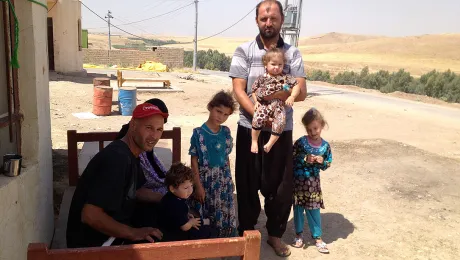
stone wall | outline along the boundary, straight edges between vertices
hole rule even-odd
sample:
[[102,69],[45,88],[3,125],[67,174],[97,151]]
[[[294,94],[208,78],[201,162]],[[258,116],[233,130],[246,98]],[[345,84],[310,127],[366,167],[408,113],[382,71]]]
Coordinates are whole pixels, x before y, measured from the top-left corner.
[[119,50],[88,49],[83,49],[84,53],[84,64],[107,65],[116,65],[124,67],[133,66],[137,66],[146,61],[150,61],[159,62],[166,65],[171,68],[182,68],[184,63],[184,50],[181,48],[173,48],[159,47],[154,51]]

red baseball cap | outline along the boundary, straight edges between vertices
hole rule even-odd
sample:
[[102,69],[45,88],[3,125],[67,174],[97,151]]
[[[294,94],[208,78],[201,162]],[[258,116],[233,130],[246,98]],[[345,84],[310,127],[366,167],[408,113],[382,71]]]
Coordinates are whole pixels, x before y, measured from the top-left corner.
[[148,117],[154,115],[160,115],[164,118],[168,118],[168,113],[163,113],[157,106],[147,103],[142,103],[144,104],[137,105],[133,112],[132,118],[143,118]]

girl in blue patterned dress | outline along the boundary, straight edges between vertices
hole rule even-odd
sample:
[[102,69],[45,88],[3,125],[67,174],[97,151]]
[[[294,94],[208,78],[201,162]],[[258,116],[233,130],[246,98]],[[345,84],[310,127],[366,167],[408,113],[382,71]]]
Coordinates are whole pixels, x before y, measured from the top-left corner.
[[203,219],[209,219],[211,224],[218,232],[218,237],[232,237],[237,235],[235,213],[233,197],[234,187],[231,174],[229,156],[233,147],[233,139],[229,128],[222,125],[235,110],[235,103],[231,94],[220,90],[212,99],[208,104],[209,116],[208,120],[200,127],[194,129],[191,139],[191,145],[189,151],[191,158],[191,164],[195,177],[194,183],[195,187],[194,200],[189,200],[190,208],[195,210],[200,214]]
[[322,253],[330,253],[325,242],[321,239],[322,233],[320,212],[320,208],[324,208],[323,200],[320,182],[320,170],[326,170],[330,165],[332,161],[331,147],[328,142],[321,138],[321,133],[327,123],[319,111],[313,108],[306,112],[302,119],[302,122],[308,134],[299,138],[294,144],[293,151],[294,167],[294,197],[293,195],[294,220],[296,235],[293,246],[299,248],[304,246],[303,236],[302,236],[304,224],[304,212],[305,212],[312,237],[315,240],[318,251]]

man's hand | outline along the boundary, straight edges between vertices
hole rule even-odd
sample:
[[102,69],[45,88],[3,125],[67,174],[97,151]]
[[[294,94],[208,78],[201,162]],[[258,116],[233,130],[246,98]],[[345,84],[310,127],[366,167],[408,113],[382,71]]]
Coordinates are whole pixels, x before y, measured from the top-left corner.
[[153,236],[161,240],[163,236],[162,232],[158,229],[149,227],[145,227],[141,228],[135,228],[132,230],[132,234],[130,240],[135,241],[147,240],[148,241],[153,243],[154,241],[155,240],[151,237]]
[[291,91],[278,91],[270,95],[266,96],[263,98],[265,101],[269,101],[275,99],[279,99],[283,101],[284,103],[290,96]]

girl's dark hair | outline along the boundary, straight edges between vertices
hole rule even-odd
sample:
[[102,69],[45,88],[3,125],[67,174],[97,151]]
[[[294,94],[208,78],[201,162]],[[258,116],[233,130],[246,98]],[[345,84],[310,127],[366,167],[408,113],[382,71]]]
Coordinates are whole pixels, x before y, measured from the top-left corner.
[[[157,98],[152,98],[154,99],[150,99],[145,102],[156,106],[164,113],[168,113],[168,109],[166,105],[162,100]],[[123,138],[127,133],[129,129],[129,123],[124,125],[123,125],[116,138],[116,140]],[[167,123],[167,118],[165,118],[163,123]]]
[[210,101],[207,106],[208,110],[210,110],[215,107],[222,106],[229,108],[230,108],[232,113],[234,112],[236,108],[236,104],[231,93],[221,90],[213,96],[213,97]]
[[303,115],[302,120],[302,124],[306,127],[311,123],[316,120],[317,121],[321,124],[322,127],[324,127],[328,125],[327,121],[326,121],[321,113],[315,108],[311,108]]
[[273,57],[280,56],[283,60],[284,65],[286,63],[286,59],[284,51],[281,49],[276,47],[276,45],[272,45],[265,54],[264,56],[263,54],[262,60],[265,67],[270,61]]
[[182,163],[178,162],[179,163],[174,163],[166,174],[165,180],[164,182],[168,190],[170,186],[177,188],[178,186],[186,181],[193,181],[193,172],[191,168],[187,166]]

